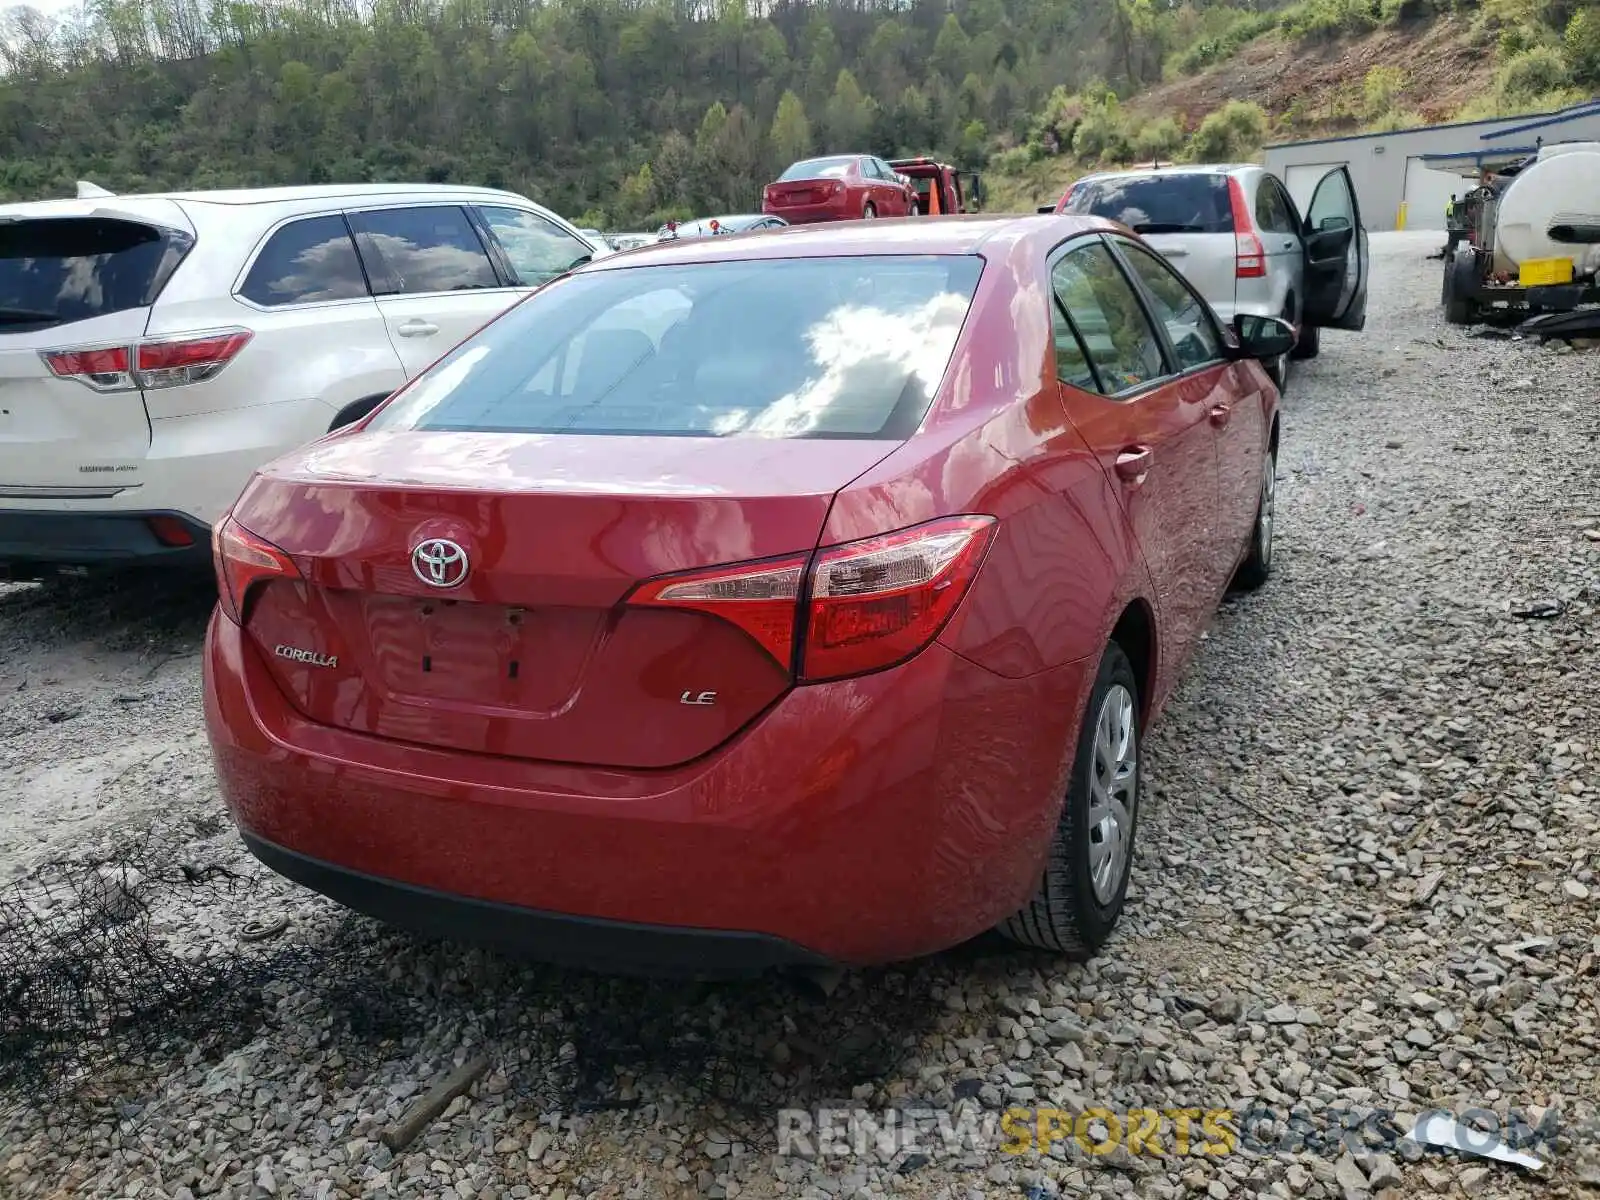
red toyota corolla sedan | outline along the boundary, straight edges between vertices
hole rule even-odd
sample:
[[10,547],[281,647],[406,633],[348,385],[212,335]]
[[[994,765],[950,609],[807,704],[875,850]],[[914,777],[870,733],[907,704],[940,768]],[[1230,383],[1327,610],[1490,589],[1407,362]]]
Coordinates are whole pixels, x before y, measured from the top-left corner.
[[274,869],[355,908],[422,931],[508,945],[553,960],[617,970],[722,975],[782,964],[872,963],[933,953],[990,928],[1049,951],[1088,952],[1105,940],[1122,907],[1139,813],[1141,743],[1231,578],[1258,585],[1271,567],[1278,396],[1258,362],[1292,334],[1281,321],[1225,330],[1181,277],[1125,230],[1094,218],[1034,216],[787,230],[765,237],[671,242],[591,264],[546,286],[472,337],[369,416],[261,469],[215,534],[221,599],[206,636],[206,715],[223,793],[250,849]]
[[838,155],[797,161],[763,189],[762,212],[783,217],[790,225],[849,220],[914,216],[919,214],[917,192],[883,160],[869,155]]

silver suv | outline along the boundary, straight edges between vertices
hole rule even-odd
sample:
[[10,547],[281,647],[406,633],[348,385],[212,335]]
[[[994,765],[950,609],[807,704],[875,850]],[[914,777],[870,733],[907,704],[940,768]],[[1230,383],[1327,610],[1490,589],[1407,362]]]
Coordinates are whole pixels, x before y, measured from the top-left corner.
[[[1293,357],[1310,358],[1318,354],[1320,327],[1361,328],[1365,313],[1366,236],[1346,169],[1334,168],[1318,184],[1307,216],[1303,217],[1279,178],[1253,163],[1162,167],[1092,174],[1076,181],[1049,211],[1095,215],[1120,222],[1136,232],[1194,284],[1226,323],[1241,315],[1282,317],[1298,329]],[[1266,364],[1280,388],[1285,381],[1289,354]]]

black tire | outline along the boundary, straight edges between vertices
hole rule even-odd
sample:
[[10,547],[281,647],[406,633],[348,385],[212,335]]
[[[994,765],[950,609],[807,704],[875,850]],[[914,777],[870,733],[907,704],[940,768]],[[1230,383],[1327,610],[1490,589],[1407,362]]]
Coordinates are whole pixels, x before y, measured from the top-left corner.
[[[1077,741],[1063,809],[1053,838],[1041,882],[1035,896],[1017,913],[1001,922],[996,931],[1011,941],[1032,948],[1086,958],[1105,942],[1121,914],[1134,853],[1142,786],[1142,771],[1139,685],[1125,652],[1114,642],[1108,645],[1101,659]],[[1091,878],[1089,813],[1092,793],[1091,776],[1096,770],[1096,739],[1103,711],[1119,689],[1131,704],[1131,720],[1126,732],[1132,747],[1131,787],[1121,788],[1132,801],[1126,837],[1126,853],[1112,886],[1099,896]]]
[[1258,506],[1249,552],[1235,574],[1234,586],[1240,590],[1253,591],[1265,584],[1270,576],[1273,562],[1273,538],[1275,518],[1276,451],[1269,450],[1264,460]]
[[877,216],[877,211],[874,203],[869,201],[865,204],[862,216],[865,219],[875,219]]
[[[1289,373],[1289,364],[1293,353],[1292,349],[1270,360],[1263,360],[1262,364],[1281,395],[1286,389]],[[1287,303],[1280,318],[1292,325],[1297,325],[1296,305],[1292,296]]]
[[1317,357],[1320,352],[1320,326],[1303,324],[1300,329],[1296,344],[1291,353],[1292,358],[1298,360],[1309,360]]
[[916,217],[921,215],[920,205],[918,201],[914,200],[910,202],[907,215],[910,217]]
[[1479,305],[1471,298],[1479,283],[1477,255],[1470,253],[1457,253],[1448,263],[1444,285],[1444,311],[1446,320],[1449,324],[1462,326],[1474,324],[1480,315]]

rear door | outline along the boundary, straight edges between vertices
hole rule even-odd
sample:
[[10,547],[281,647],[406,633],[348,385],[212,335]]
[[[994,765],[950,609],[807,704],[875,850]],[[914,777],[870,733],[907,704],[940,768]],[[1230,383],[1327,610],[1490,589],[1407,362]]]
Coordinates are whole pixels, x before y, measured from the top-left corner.
[[1227,176],[1201,171],[1097,176],[1080,181],[1072,188],[1063,212],[1098,215],[1130,227],[1189,279],[1211,305],[1230,316],[1236,303],[1237,271],[1236,229]]
[[412,377],[518,300],[523,292],[495,265],[487,236],[478,229],[463,205],[442,203],[394,206],[347,213],[375,297],[392,343],[403,364],[407,377]]
[[898,217],[907,215],[909,211],[909,198],[905,189],[900,183],[894,171],[881,159],[870,157],[862,160],[871,185],[872,196],[879,215],[885,217]]
[[1295,299],[1295,313],[1303,303],[1304,295],[1303,247],[1299,220],[1288,195],[1274,176],[1264,172],[1256,174],[1255,221],[1267,264],[1267,277],[1273,301],[1285,306],[1291,294]]
[[1303,320],[1309,324],[1349,330],[1362,330],[1366,316],[1368,261],[1368,235],[1361,222],[1358,200],[1347,167],[1340,166],[1325,174],[1314,189],[1303,223],[1306,283],[1306,296]]
[[1087,368],[1062,372],[1074,384],[1063,392],[1070,419],[1099,458],[1120,499],[1150,571],[1169,650],[1172,678],[1196,645],[1219,589],[1213,548],[1217,545],[1218,463],[1210,411],[1215,398],[1209,378],[1182,377],[1135,290],[1104,240],[1070,242],[1052,263],[1051,279],[1058,317],[1068,325],[1088,356]]
[[1218,592],[1241,554],[1255,522],[1261,480],[1262,458],[1267,446],[1264,399],[1258,386],[1259,374],[1225,357],[1223,336],[1208,306],[1170,266],[1145,248],[1127,238],[1108,238],[1138,285],[1158,328],[1165,333],[1180,385],[1198,395],[1203,388],[1207,416],[1215,434],[1219,487],[1213,563]]
[[142,483],[150,442],[150,426],[143,395],[131,377],[130,348],[144,336],[153,302],[194,243],[193,228],[176,205],[163,202],[148,217],[120,210],[99,214],[89,205],[20,207],[0,214],[0,498],[104,498]]

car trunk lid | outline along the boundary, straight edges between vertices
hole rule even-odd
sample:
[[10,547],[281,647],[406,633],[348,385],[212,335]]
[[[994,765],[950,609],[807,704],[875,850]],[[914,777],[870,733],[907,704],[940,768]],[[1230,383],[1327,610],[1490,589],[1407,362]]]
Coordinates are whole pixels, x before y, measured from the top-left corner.
[[839,192],[841,185],[837,179],[818,179],[773,183],[766,187],[766,198],[773,206],[784,207],[824,203]]
[[[663,768],[695,759],[733,736],[791,687],[791,668],[734,625],[699,612],[623,605],[640,581],[696,568],[813,550],[835,492],[899,444],[868,440],[669,438],[371,431],[314,445],[292,467],[257,478],[235,507],[234,520],[289,554],[303,578],[268,583],[245,616],[247,630],[290,701],[309,719],[339,728],[455,750],[619,768]],[[461,549],[465,575],[446,561],[440,587],[413,551],[439,541]]]

